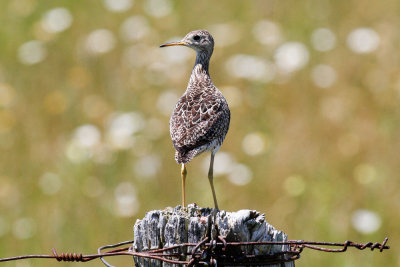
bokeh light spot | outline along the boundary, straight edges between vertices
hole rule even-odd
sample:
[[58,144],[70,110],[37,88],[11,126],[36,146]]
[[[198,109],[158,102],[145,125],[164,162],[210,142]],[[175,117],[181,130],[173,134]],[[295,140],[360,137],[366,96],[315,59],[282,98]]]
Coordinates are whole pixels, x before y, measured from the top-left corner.
[[253,176],[252,172],[249,167],[244,164],[234,164],[230,174],[228,176],[229,181],[234,184],[239,186],[243,186],[247,184],[251,181]]
[[43,43],[40,41],[36,40],[32,40],[21,45],[18,50],[18,57],[21,63],[25,64],[26,65],[33,65],[38,63],[42,61],[46,58],[47,54],[47,50]]
[[104,4],[106,8],[110,11],[115,12],[123,12],[128,10],[133,6],[134,2],[133,0],[104,0]]
[[246,135],[243,139],[242,144],[242,148],[245,153],[251,156],[255,156],[261,154],[265,151],[266,147],[269,146],[269,142],[263,134],[255,132],[256,133],[250,133]]
[[79,127],[75,130],[74,134],[74,138],[82,147],[86,147],[89,148],[94,147],[100,143],[101,139],[101,134],[99,130],[96,126],[88,124]]
[[154,155],[149,155],[143,156],[135,162],[134,167],[135,174],[140,178],[148,179],[153,178],[159,172],[161,165],[161,161],[160,156],[152,154]]
[[370,28],[369,28],[363,27],[365,28],[358,28],[354,30],[348,35],[347,42],[348,45],[351,50],[356,53],[370,53],[374,51],[379,47],[380,41],[380,37],[377,32]]
[[86,43],[86,48],[89,53],[94,55],[106,53],[110,51],[114,48],[116,44],[116,40],[113,33],[109,30],[105,29],[96,29],[98,30],[93,31],[87,36]]
[[288,73],[296,71],[303,68],[308,62],[309,58],[309,54],[308,50],[304,44],[297,42],[288,42],[279,46],[276,50],[274,55],[276,66],[277,64],[278,69],[284,73]]
[[264,82],[268,82],[274,79],[276,72],[275,66],[273,63],[254,56],[247,55],[241,54],[237,54],[239,55],[235,55],[228,59],[225,65],[228,73],[235,77],[241,78],[245,78],[251,80],[256,80]]
[[66,151],[65,152],[68,159],[73,163],[77,164],[82,163],[88,160],[93,156],[93,152],[88,149],[81,146],[77,140],[74,139],[70,141],[66,147]]
[[56,33],[61,32],[69,28],[73,22],[73,18],[71,14],[68,9],[62,7],[58,7],[50,10],[45,13],[42,17],[41,22],[42,28],[46,31],[50,33]]
[[133,42],[138,41],[144,37],[150,32],[150,28],[147,21],[145,17],[141,16],[132,16],[128,18],[122,23],[122,24],[120,28],[120,34],[123,40],[127,42]]
[[130,68],[138,68],[143,67],[147,64],[148,64],[152,54],[149,50],[152,50],[143,44],[140,43],[136,45],[132,45],[124,49],[122,56],[122,61],[124,65]]
[[144,9],[147,14],[154,17],[161,18],[159,17],[164,17],[171,13],[172,11],[172,4],[171,0],[146,0],[145,2]]
[[253,34],[257,41],[262,44],[265,45],[271,46],[273,47],[279,45],[282,41],[283,39],[280,27],[277,23],[271,21],[265,20],[261,20],[254,25],[253,30]]
[[288,195],[289,195],[294,197],[302,195],[304,193],[306,186],[305,182],[303,177],[299,175],[292,175],[285,179],[283,186]]
[[[220,175],[224,175],[229,174],[232,170],[235,164],[235,161],[233,157],[230,153],[224,152],[219,152],[215,154],[214,163],[214,176]],[[203,163],[203,168],[206,173],[209,169],[210,159],[209,157],[205,157]]]
[[61,188],[62,184],[62,181],[59,175],[55,173],[47,172],[40,177],[39,182],[39,186],[43,193],[47,195],[53,195],[57,193],[58,193]]
[[328,65],[325,65],[321,64],[316,66],[312,69],[311,76],[313,81],[316,86],[323,88],[328,88],[332,86],[335,82],[337,79],[337,75],[335,69]]
[[318,51],[324,52],[332,50],[335,47],[336,43],[336,37],[334,33],[329,29],[325,28],[319,28],[315,30],[314,30],[311,37],[311,42],[313,46],[314,49]]
[[136,214],[140,206],[136,195],[136,190],[133,184],[128,182],[123,182],[118,185],[115,189],[114,193],[116,206],[114,210],[113,210],[116,215],[122,217],[130,217]]
[[13,227],[13,233],[15,237],[22,240],[30,238],[36,233],[36,223],[33,219],[28,217],[24,217],[19,219],[14,222]]
[[370,234],[375,232],[380,228],[381,224],[381,220],[380,216],[376,213],[372,211],[364,209],[360,209],[353,212],[352,217],[352,224],[355,229],[359,232],[363,234]]
[[145,121],[142,115],[133,111],[128,113],[115,113],[111,115],[108,121],[107,140],[113,149],[127,149],[131,147],[134,142],[134,138],[133,134],[137,132],[142,130],[145,126]]

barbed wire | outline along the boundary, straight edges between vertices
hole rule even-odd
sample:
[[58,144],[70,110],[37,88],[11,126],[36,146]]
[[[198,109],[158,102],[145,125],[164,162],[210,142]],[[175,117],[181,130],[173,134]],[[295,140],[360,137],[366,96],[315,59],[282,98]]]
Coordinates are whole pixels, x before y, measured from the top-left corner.
[[[85,262],[100,258],[101,261],[108,267],[114,267],[103,258],[115,256],[132,256],[139,259],[154,260],[175,264],[188,266],[201,265],[217,266],[217,264],[228,265],[251,265],[274,264],[298,260],[302,251],[306,248],[326,252],[345,252],[349,247],[353,247],[362,250],[369,248],[372,251],[377,249],[381,252],[390,248],[387,244],[388,238],[386,237],[382,243],[375,242],[357,243],[350,241],[346,241],[342,243],[323,242],[298,240],[278,241],[246,242],[227,242],[222,236],[218,236],[218,240],[212,240],[208,237],[197,243],[185,243],[172,246],[167,248],[155,249],[139,252],[134,251],[133,246],[117,248],[129,244],[133,244],[133,240],[126,241],[100,247],[97,254],[67,253],[58,254],[54,248],[52,250],[52,255],[27,255],[5,258],[0,258],[0,262],[13,261],[27,259],[55,259],[60,262]],[[264,246],[262,245],[281,246],[288,245],[290,250],[276,253],[272,255],[258,254],[247,254],[244,252],[239,253],[233,248],[252,246]],[[107,249],[114,249],[106,252],[101,252]],[[182,258],[188,258],[189,255],[190,260],[182,260]],[[331,246],[341,248],[326,248]]]

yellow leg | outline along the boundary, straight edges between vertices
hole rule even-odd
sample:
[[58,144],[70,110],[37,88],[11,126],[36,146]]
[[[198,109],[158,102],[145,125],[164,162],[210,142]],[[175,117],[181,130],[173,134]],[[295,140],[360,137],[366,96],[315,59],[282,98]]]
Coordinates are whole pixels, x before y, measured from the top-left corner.
[[181,169],[182,186],[182,206],[185,207],[186,205],[185,187],[185,183],[187,171],[185,165],[186,164],[182,164]]
[[219,210],[217,202],[217,200],[213,183],[213,171],[214,157],[214,153],[211,153],[210,165],[208,175],[208,177],[210,184],[213,196],[213,198],[215,206],[216,209]]

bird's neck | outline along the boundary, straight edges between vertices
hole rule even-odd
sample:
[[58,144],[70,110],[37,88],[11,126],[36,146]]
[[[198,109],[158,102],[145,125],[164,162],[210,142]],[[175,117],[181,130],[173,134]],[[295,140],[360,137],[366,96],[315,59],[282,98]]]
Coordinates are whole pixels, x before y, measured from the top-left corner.
[[209,63],[211,55],[210,56],[207,52],[203,52],[202,51],[198,52],[196,57],[196,61],[193,68],[189,82],[189,88],[191,84],[195,84],[204,83],[202,82],[210,83],[211,79],[209,73]]
[[197,54],[195,64],[193,70],[197,69],[200,70],[200,69],[204,72],[209,75],[209,64],[211,55],[208,53],[204,51],[198,51]]

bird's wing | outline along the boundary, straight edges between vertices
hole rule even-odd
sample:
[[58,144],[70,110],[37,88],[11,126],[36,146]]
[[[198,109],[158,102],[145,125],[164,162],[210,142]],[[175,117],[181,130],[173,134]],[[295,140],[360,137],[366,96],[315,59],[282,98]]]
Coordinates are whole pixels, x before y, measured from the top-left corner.
[[[191,150],[206,144],[217,138],[223,133],[223,139],[228,129],[230,116],[229,109],[225,109],[226,101],[223,97],[217,97],[211,94],[205,95],[190,96],[185,93],[179,100],[171,117],[170,124],[170,133],[175,149],[180,152],[190,151]],[[220,123],[224,121],[228,123]]]

